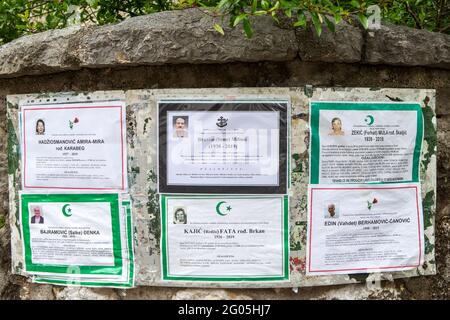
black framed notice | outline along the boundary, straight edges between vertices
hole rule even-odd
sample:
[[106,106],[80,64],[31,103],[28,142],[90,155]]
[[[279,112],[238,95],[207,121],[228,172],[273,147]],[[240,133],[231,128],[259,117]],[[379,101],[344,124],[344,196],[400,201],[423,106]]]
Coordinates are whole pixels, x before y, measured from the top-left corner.
[[286,194],[288,185],[287,173],[288,147],[287,115],[289,102],[286,100],[228,101],[160,100],[158,104],[159,143],[158,150],[159,154],[158,185],[160,193],[229,193],[252,194]]

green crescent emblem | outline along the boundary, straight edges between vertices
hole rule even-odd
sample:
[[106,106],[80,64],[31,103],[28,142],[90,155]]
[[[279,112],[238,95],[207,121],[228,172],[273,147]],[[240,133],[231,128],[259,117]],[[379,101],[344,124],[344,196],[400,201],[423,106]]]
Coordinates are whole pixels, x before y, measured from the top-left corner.
[[374,117],[371,115],[367,115],[365,119],[365,121],[367,124],[368,125],[372,125],[374,122]]
[[222,215],[220,216],[224,216],[227,215],[231,210],[232,208],[229,204],[226,208],[227,213],[225,213],[221,212],[221,206],[222,204],[226,204],[228,202],[224,201],[219,201],[221,202],[218,202],[216,206],[216,210],[217,214]]
[[64,216],[69,217],[72,215],[71,211],[70,204],[65,204],[62,208],[62,212]]

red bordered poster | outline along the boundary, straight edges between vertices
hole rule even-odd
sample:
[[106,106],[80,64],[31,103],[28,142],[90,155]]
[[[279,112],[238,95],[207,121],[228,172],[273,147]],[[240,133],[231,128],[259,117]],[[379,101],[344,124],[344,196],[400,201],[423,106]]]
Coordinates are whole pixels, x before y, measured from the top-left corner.
[[24,190],[33,191],[57,189],[58,190],[127,191],[127,183],[125,105],[122,100],[110,102],[21,106],[21,127],[22,185]]
[[423,219],[420,186],[417,182],[408,184],[370,185],[310,185],[308,195],[308,223],[307,256],[307,275],[344,274],[407,270],[419,267],[424,261]]

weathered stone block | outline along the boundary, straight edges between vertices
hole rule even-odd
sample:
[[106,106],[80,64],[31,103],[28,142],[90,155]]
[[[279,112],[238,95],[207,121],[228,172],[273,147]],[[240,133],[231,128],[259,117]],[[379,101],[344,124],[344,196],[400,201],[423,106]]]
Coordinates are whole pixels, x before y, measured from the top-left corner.
[[92,68],[117,65],[148,65],[190,63],[221,63],[237,61],[249,62],[256,61],[280,61],[294,59],[297,54],[297,46],[294,31],[281,29],[276,26],[271,18],[266,16],[253,19],[254,36],[251,40],[246,38],[240,26],[234,29],[224,28],[225,36],[220,35],[213,27],[215,22],[221,22],[197,9],[190,9],[180,11],[164,12],[127,19],[121,23],[96,28],[82,37],[79,42],[81,66]]
[[29,36],[25,36],[4,45],[0,47],[0,77],[39,74],[44,74],[69,70],[74,70],[78,69],[77,58],[72,46],[74,39],[82,27],[76,26],[68,28],[48,31]]
[[322,34],[319,38],[315,32],[313,26],[301,29],[301,28],[296,29],[296,33],[299,49],[299,54],[302,61],[319,61],[326,62],[349,63],[359,62],[361,59],[361,55],[364,41],[362,31],[357,27],[353,26],[346,22],[342,21],[336,26],[336,30],[334,33],[324,25]]
[[450,36],[448,35],[410,28],[402,26],[388,25],[382,25],[380,29],[370,30],[367,33],[363,62],[371,64],[382,64],[406,66],[426,66],[450,69]]

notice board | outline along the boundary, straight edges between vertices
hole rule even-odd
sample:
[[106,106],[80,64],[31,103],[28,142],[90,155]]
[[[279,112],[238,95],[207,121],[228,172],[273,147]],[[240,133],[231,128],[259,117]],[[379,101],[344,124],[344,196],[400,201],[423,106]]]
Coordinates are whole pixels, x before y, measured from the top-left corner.
[[[20,217],[19,192],[27,183],[36,187],[37,177],[24,176],[23,149],[20,107],[26,105],[35,108],[42,105],[79,104],[101,106],[116,101],[125,102],[123,142],[127,148],[110,150],[111,154],[121,154],[107,171],[117,172],[102,187],[114,186],[129,194],[132,207],[135,286],[225,287],[236,288],[297,287],[342,284],[436,274],[434,251],[434,219],[436,207],[436,138],[435,91],[430,89],[362,88],[314,88],[309,86],[292,88],[244,88],[172,89],[54,93],[11,95],[7,97],[9,177],[10,191],[9,196],[13,273],[26,275]],[[400,259],[407,254],[412,262],[398,266],[377,264],[374,273],[364,263],[364,259],[378,259],[362,247],[350,265],[341,257],[346,256],[344,236],[336,238],[336,232],[326,233],[339,223],[352,232],[352,225],[344,223],[345,207],[360,206],[359,216],[351,219],[363,230],[385,228],[389,225],[414,224],[416,228],[396,229],[403,238],[400,247],[406,249],[391,259]],[[186,252],[198,250],[202,237],[213,237],[224,243],[236,243],[239,247],[257,237],[260,246],[247,249],[252,258],[230,254],[226,249],[211,269],[214,256],[205,255],[203,260],[187,258]],[[361,155],[351,143],[343,149],[338,144],[345,139],[365,142],[367,156]],[[242,228],[219,235],[204,226],[225,223],[228,231],[236,224]],[[256,262],[257,268],[237,267],[236,273],[225,267],[226,263],[244,265],[249,258]],[[394,204],[397,198],[405,204],[399,217],[392,205],[384,211],[380,209],[387,203]],[[258,220],[237,219],[233,214],[258,211]],[[263,175],[252,173],[254,160],[268,165]],[[189,230],[195,239],[187,250],[182,237]],[[241,142],[247,142],[255,135],[244,130],[249,123],[256,133],[254,141],[241,148]],[[208,218],[198,213],[209,206],[215,217]],[[198,271],[200,263],[206,263],[213,273]],[[367,214],[377,213],[376,219],[364,219],[362,209]],[[175,155],[182,160],[168,164],[167,157]],[[194,132],[197,138],[189,148],[185,147]],[[78,126],[75,114],[67,125]],[[220,158],[228,165],[217,166],[214,161]],[[322,268],[335,263],[340,268]],[[311,208],[322,215],[311,216]],[[242,227],[243,222],[252,224],[248,229]],[[390,166],[394,173],[384,176]],[[327,254],[317,255],[315,248]],[[362,178],[354,172],[365,172]],[[182,261],[182,268],[173,260]],[[383,256],[392,254],[384,249]],[[277,133],[267,136],[264,131]],[[269,151],[260,152],[265,145]],[[391,116],[382,110],[393,111]],[[231,140],[220,140],[223,135]],[[337,251],[330,250],[338,244]]]

